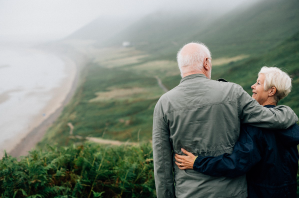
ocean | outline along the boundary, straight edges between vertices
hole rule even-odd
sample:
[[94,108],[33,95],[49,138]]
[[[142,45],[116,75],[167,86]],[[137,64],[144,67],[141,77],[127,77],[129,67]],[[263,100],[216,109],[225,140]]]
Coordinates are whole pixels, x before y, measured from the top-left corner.
[[3,154],[3,150],[9,151],[31,130],[36,126],[37,121],[41,121],[47,117],[47,111],[43,112],[51,99],[56,96],[54,90],[60,86],[66,76],[65,63],[62,59],[52,54],[48,53],[32,48],[0,47],[0,155]]

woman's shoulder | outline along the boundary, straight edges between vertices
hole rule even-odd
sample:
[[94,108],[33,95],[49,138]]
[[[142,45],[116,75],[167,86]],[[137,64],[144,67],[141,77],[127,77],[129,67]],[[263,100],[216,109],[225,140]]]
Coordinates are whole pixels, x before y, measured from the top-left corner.
[[268,131],[272,129],[267,129],[254,126],[253,126],[249,124],[241,124],[241,128],[240,132],[251,136],[253,138],[257,138],[261,139],[266,137],[267,138],[270,134],[270,136],[274,136],[275,132],[269,132],[271,131]]

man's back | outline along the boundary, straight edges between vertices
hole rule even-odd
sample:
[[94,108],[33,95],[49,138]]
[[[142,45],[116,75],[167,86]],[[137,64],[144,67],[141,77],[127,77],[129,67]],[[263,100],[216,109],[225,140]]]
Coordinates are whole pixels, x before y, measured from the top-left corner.
[[[170,141],[174,153],[182,154],[181,149],[182,147],[196,155],[211,156],[217,156],[224,153],[231,153],[234,145],[238,138],[240,126],[238,102],[234,92],[238,90],[235,84],[231,83],[226,83],[210,80],[201,74],[196,74],[185,77],[177,87],[162,96],[159,102],[161,103],[165,123],[168,125]],[[181,170],[174,166],[175,193],[177,197],[234,197],[242,198],[247,196],[246,176],[242,176],[238,178],[232,179],[224,177],[218,178],[209,176],[190,170]],[[172,156],[173,164],[174,164],[174,157]]]

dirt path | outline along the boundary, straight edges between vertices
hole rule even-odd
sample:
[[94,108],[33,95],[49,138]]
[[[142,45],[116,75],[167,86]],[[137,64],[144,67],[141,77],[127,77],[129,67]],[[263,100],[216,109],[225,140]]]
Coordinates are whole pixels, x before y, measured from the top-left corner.
[[160,78],[156,76],[155,77],[157,80],[159,85],[163,90],[164,92],[168,92],[169,91],[163,84]]
[[[122,145],[138,145],[138,143],[136,142],[124,142],[112,140],[109,140],[100,138],[90,137],[86,137],[85,139],[89,141],[101,144],[107,144],[119,146]],[[78,136],[73,136],[73,130],[74,128],[72,124],[70,123],[68,123],[68,125],[70,128],[70,137],[73,138],[77,138],[81,139],[84,137]],[[161,80],[158,76],[155,76],[159,85],[163,90],[165,92],[169,91],[168,90],[163,84]]]
[[100,144],[106,144],[119,146],[122,145],[138,145],[138,143],[134,142],[124,142],[113,140],[109,140],[101,138],[93,137],[84,137],[76,135],[76,136],[73,135],[74,125],[73,127],[72,123],[68,123],[68,125],[70,129],[70,136],[69,136],[70,138],[85,139],[89,141],[94,142]]
[[138,145],[138,143],[132,142],[124,142],[112,140],[108,140],[100,138],[90,137],[86,137],[87,140],[93,142],[101,144],[107,144],[119,146],[122,145]]

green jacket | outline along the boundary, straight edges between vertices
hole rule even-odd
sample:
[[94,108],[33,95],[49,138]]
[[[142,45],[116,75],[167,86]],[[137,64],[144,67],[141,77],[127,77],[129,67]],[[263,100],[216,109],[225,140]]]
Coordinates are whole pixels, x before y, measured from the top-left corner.
[[233,197],[240,198],[247,197],[247,185],[245,175],[234,179],[223,177],[213,177],[199,173],[193,170],[180,170],[175,163],[174,153],[182,154],[181,149],[182,147],[196,155],[209,156],[216,156],[226,153],[231,153],[234,145],[239,136],[240,127],[240,123],[249,123],[254,126],[265,128],[287,128],[297,122],[298,118],[294,112],[287,106],[278,106],[274,108],[264,108],[237,84],[226,82],[220,82],[208,79],[203,74],[195,74],[183,78],[178,86],[163,95],[157,103],[154,111],[153,128],[153,145],[154,167],[156,190],[158,198],[168,198],[172,197],[187,198],[198,198]]

